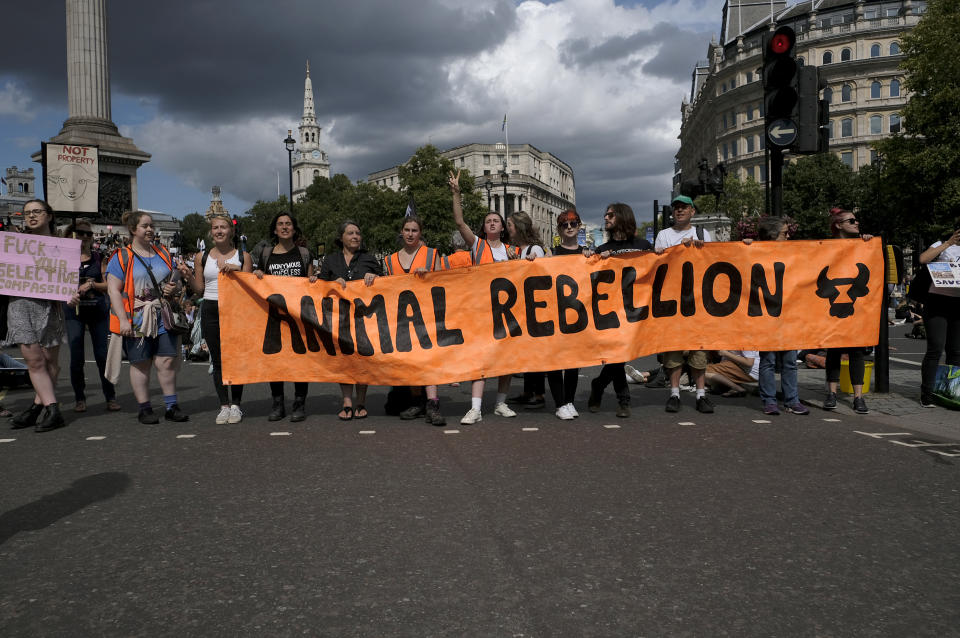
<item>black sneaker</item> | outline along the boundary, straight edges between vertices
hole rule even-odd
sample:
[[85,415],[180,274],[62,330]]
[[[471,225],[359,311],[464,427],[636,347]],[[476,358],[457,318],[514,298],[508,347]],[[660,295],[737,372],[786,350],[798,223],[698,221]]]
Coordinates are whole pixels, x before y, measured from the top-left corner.
[[696,399],[696,407],[697,411],[703,413],[707,414],[714,413],[714,406],[709,398],[705,395]]
[[545,401],[544,397],[533,396],[523,404],[524,409],[529,410],[539,409],[545,407]]
[[629,404],[624,404],[620,403],[616,412],[616,417],[621,418],[628,418],[631,416],[631,412]]
[[828,410],[833,410],[837,408],[837,396],[835,392],[829,392],[826,396],[823,402],[823,409]]
[[170,408],[165,411],[165,420],[176,422],[185,422],[189,420],[189,416],[185,414],[180,410],[179,405],[175,403]]
[[517,395],[511,396],[506,399],[506,403],[509,405],[516,404],[523,404],[527,402],[531,397],[531,395],[522,393]]
[[138,420],[141,424],[150,425],[154,425],[159,423],[159,416],[151,409],[147,410],[141,410],[138,415]]
[[305,398],[295,398],[292,407],[290,419],[291,422],[300,422],[304,421],[306,417],[305,412]]
[[35,432],[45,432],[57,429],[66,425],[65,421],[59,410],[57,403],[52,403],[46,407],[41,418],[35,426]]
[[676,413],[680,411],[680,401],[679,396],[672,395],[667,399],[665,410],[669,413]]
[[853,408],[857,414],[868,414],[869,410],[862,396],[860,397],[854,397],[853,402]]
[[935,408],[936,406],[932,396],[933,395],[921,394],[920,403],[922,408]]
[[278,421],[282,419],[286,416],[283,397],[274,397],[271,411],[268,416],[268,421]]
[[591,382],[591,392],[588,401],[588,410],[593,413],[599,412],[603,389],[598,387],[597,379],[593,379]]
[[32,404],[29,408],[11,419],[11,429],[20,429],[30,427],[35,425],[44,407],[39,404]]
[[426,411],[425,407],[421,404],[417,404],[402,411],[399,416],[403,420],[413,420],[425,415]]
[[426,415],[425,419],[428,424],[435,426],[442,426],[446,425],[446,420],[440,412],[439,405],[439,401],[428,401],[426,408]]

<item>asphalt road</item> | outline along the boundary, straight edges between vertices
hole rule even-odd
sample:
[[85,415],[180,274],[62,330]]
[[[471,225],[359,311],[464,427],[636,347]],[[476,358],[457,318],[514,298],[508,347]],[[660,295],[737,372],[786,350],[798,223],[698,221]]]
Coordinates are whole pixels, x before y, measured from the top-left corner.
[[[270,393],[265,385],[247,387],[244,423],[218,426],[206,367],[193,365],[181,374],[181,400],[191,422],[142,427],[131,413],[105,413],[100,399],[90,392],[90,411],[53,433],[0,431],[0,636],[215,636],[258,635],[404,636],[960,636],[960,543],[960,444],[872,422],[871,417],[828,415],[763,417],[755,397],[718,401],[717,414],[699,415],[689,394],[679,415],[664,413],[665,391],[632,386],[635,417],[618,421],[609,389],[599,415],[585,410],[587,379],[580,379],[581,419],[560,422],[549,409],[505,419],[492,416],[492,393],[487,394],[483,423],[460,427],[457,419],[470,405],[464,388],[443,387],[440,395],[451,425],[443,429],[383,416],[384,389],[371,389],[371,418],[342,424],[335,419],[338,391],[334,385],[311,385],[306,423],[266,422]],[[28,394],[16,390],[4,404],[22,406]],[[121,402],[132,410],[134,402],[124,381]]]

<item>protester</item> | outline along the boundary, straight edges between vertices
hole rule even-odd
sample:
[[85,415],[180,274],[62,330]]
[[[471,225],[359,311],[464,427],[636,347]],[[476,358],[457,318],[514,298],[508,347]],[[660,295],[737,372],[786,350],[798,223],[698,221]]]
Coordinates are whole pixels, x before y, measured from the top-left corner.
[[179,407],[176,386],[176,378],[180,360],[180,337],[169,332],[163,322],[157,288],[165,298],[173,298],[180,293],[180,285],[167,280],[172,275],[174,267],[170,254],[163,246],[154,244],[155,233],[152,217],[144,211],[124,213],[122,220],[131,235],[130,246],[118,250],[107,265],[108,291],[111,303],[110,331],[123,338],[123,346],[130,364],[130,381],[139,407],[138,420],[144,424],[158,424],[159,418],[152,409],[149,393],[151,365],[156,367],[158,380],[162,390],[166,421],[185,422],[190,418]]
[[213,382],[220,404],[220,410],[215,420],[217,424],[235,424],[241,422],[243,414],[240,406],[244,385],[232,385],[228,391],[222,380],[222,347],[219,322],[218,279],[220,274],[237,271],[253,272],[251,255],[233,247],[234,226],[231,218],[224,213],[218,213],[209,218],[210,226],[210,237],[214,246],[205,253],[195,255],[193,270],[186,264],[181,264],[180,269],[188,286],[195,292],[203,292],[203,310],[201,314],[201,333],[209,351],[213,370]]
[[[315,281],[313,261],[308,249],[299,244],[302,234],[295,218],[287,212],[279,212],[272,218],[270,225],[270,241],[257,244],[251,257],[255,275],[262,279],[264,274],[276,276],[307,277]],[[271,381],[270,385],[272,398],[272,408],[267,421],[277,421],[286,417],[283,381]],[[305,402],[309,383],[296,381],[294,385],[294,397],[290,418],[291,422],[300,422],[306,419]],[[201,310],[201,317],[205,313]]]
[[[519,211],[510,215],[506,222],[506,226],[509,238],[512,244],[520,250],[520,258],[531,260],[544,257],[546,255],[532,221],[527,213]],[[524,408],[530,410],[545,407],[545,372],[524,372],[523,377],[523,392],[519,395],[507,399],[507,404],[514,403],[521,404]]]
[[[826,361],[826,376],[829,389],[822,407],[827,410],[837,409],[837,393],[840,376],[842,355],[847,354],[849,359],[848,366],[851,383],[854,391],[853,408],[857,414],[868,414],[869,410],[862,395],[865,372],[865,361],[864,350],[861,346],[856,348],[831,348],[827,350]],[[874,236],[867,234],[861,234],[858,221],[853,213],[841,208],[836,207],[830,210],[831,230],[831,237],[845,239],[861,237],[864,241],[869,241]]]
[[92,226],[87,220],[77,220],[65,229],[64,236],[81,240],[81,260],[79,276],[78,301],[77,305],[63,304],[70,351],[70,378],[75,397],[74,412],[85,412],[87,408],[85,390],[85,333],[89,331],[94,355],[100,378],[101,388],[105,398],[107,410],[116,412],[122,408],[117,401],[114,385],[105,378],[105,370],[108,347],[109,323],[109,301],[104,271],[107,263],[102,254],[92,248],[93,240]]
[[746,397],[746,389],[742,385],[758,383],[759,375],[760,356],[758,351],[721,350],[716,353],[722,357],[718,363],[708,363],[705,374],[705,380],[714,392],[722,392],[722,396],[729,398]]
[[[490,212],[485,215],[480,236],[476,235],[463,218],[459,181],[460,171],[454,174],[451,170],[448,183],[452,193],[452,204],[454,219],[464,241],[469,247],[474,266],[519,258],[519,249],[503,242],[505,230],[503,219],[497,212]],[[461,424],[472,424],[482,421],[482,399],[484,379],[472,381],[471,396],[471,408],[461,419]],[[504,375],[499,378],[494,414],[503,417],[515,417],[516,413],[506,403],[511,376]]]
[[464,240],[459,231],[454,231],[452,236],[451,245],[453,252],[447,255],[442,258],[442,265],[443,269],[448,270],[454,268],[467,267],[473,265],[472,256]]
[[[62,305],[60,301],[14,296],[8,296],[6,335],[2,345],[19,345],[21,354],[28,368],[29,377],[35,392],[32,405],[26,410],[12,419],[11,429],[20,429],[33,426],[36,432],[46,432],[65,426],[66,422],[60,411],[55,393],[57,376],[59,372],[59,347],[65,340],[66,329]],[[51,208],[44,200],[33,199],[26,202],[23,209],[24,233],[40,236],[55,236],[55,217]]]
[[[401,229],[402,249],[384,258],[384,272],[388,275],[395,275],[412,273],[418,276],[441,268],[440,255],[438,251],[423,244],[422,237],[422,224],[417,217],[409,216],[404,218]],[[441,426],[447,424],[440,411],[437,385],[425,386],[427,400],[424,406],[420,386],[411,386],[410,390],[413,397],[413,405],[399,413],[401,419],[410,420],[425,416],[426,423],[437,426]]]
[[[926,332],[927,346],[921,369],[921,406],[926,407],[934,407],[933,398],[934,383],[941,354],[946,351],[946,365],[960,366],[960,289],[943,287],[938,288],[930,284],[923,309],[923,323]],[[960,229],[956,229],[946,241],[938,241],[934,243],[920,255],[919,259],[924,268],[931,262],[950,263],[960,266]],[[960,228],[960,220],[956,225]]]
[[[336,246],[340,249],[325,257],[321,267],[320,278],[326,281],[337,281],[345,290],[347,282],[362,279],[366,286],[372,286],[376,277],[381,275],[380,266],[376,258],[366,251],[362,241],[362,235],[358,224],[350,219],[340,223],[335,241]],[[353,393],[354,385],[341,383],[342,407],[338,414],[339,420],[363,419],[369,415],[365,407],[367,384],[356,384],[356,405],[353,401]]]
[[[701,350],[684,350],[663,353],[662,362],[670,383],[670,395],[666,404],[666,412],[676,412],[680,411],[679,384],[684,364],[688,365],[691,381],[696,385],[696,409],[702,413],[714,413],[713,403],[705,393],[705,371],[708,362],[706,352]],[[673,225],[659,232],[655,241],[655,252],[660,255],[668,248],[679,245],[702,248],[703,244],[712,240],[708,230],[692,225],[692,219],[696,212],[696,208],[691,198],[681,195],[674,198],[672,202],[673,217],[674,221]]]
[[[556,407],[555,415],[562,420],[569,420],[580,416],[574,405],[578,382],[579,372],[577,368],[563,370],[554,370],[547,373],[547,379],[550,391]],[[560,244],[554,247],[553,252],[554,256],[565,255],[582,254],[584,249],[578,243],[579,230],[582,224],[580,216],[575,210],[570,209],[557,216],[557,232],[560,238]]]
[[[646,239],[637,236],[635,217],[631,207],[624,203],[611,203],[607,208],[604,217],[604,229],[608,234],[608,241],[596,248],[596,252],[603,259],[616,255],[639,251],[649,251],[652,247]],[[606,363],[596,378],[591,381],[591,391],[587,408],[592,412],[599,412],[603,393],[608,385],[612,382],[618,403],[616,417],[625,418],[630,417],[630,394],[626,379],[625,362]]]

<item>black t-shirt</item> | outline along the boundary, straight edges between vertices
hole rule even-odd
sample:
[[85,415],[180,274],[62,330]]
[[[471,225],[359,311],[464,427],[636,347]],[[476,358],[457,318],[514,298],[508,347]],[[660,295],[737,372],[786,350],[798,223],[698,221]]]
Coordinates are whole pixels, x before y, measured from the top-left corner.
[[553,248],[553,255],[582,254],[584,249],[582,246],[578,246],[575,248],[567,248],[561,245],[558,245]]
[[652,246],[645,238],[634,237],[624,240],[611,240],[597,247],[595,252],[600,253],[608,251],[612,254],[618,254],[632,251],[647,250],[652,250]]
[[271,252],[265,273],[272,275],[283,276],[306,277],[308,273],[303,271],[303,265],[300,252],[298,248],[294,246],[294,249],[284,253]]

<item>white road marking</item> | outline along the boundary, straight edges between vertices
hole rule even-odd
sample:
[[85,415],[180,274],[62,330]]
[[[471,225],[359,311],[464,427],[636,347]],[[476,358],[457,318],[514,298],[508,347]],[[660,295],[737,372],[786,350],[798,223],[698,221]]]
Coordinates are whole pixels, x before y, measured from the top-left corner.
[[9,438],[7,439],[0,439],[0,443],[10,443],[15,441],[17,439]]
[[459,434],[461,430],[455,429],[450,429],[446,430],[442,430],[444,434]]
[[103,436],[90,436],[85,438],[87,439],[85,440],[92,441],[98,441],[103,440],[107,437]]
[[535,427],[525,427],[521,429],[523,430],[521,431],[528,432],[532,432],[539,431],[539,428]]
[[186,439],[195,438],[196,434],[181,434],[176,436],[176,438],[181,439]]
[[282,432],[272,432],[271,431],[270,436],[289,436],[292,434],[289,432],[284,432],[280,431]]
[[363,435],[373,435],[377,432],[374,430],[362,430],[358,432],[358,434]]
[[841,422],[841,419],[831,418],[823,418],[825,419],[821,419],[825,422]]
[[[893,357],[889,357],[889,360],[892,361],[905,364],[912,365],[919,367],[923,366],[921,363],[913,361],[900,358]],[[924,353],[915,353],[918,354],[926,354]]]
[[922,441],[920,442],[915,442],[892,440],[891,443],[913,448],[928,447],[956,447],[958,443],[935,443]]
[[621,426],[616,424],[608,424],[603,426],[604,428],[609,429],[620,429]]
[[881,439],[882,437],[897,436],[913,436],[913,433],[907,432],[880,433],[872,433],[860,431],[853,431],[855,433],[874,438]]
[[760,419],[756,419],[752,421],[753,423],[762,424],[768,424],[772,422],[769,420]]
[[949,452],[935,449],[931,449],[928,453],[937,454],[946,457],[952,458],[956,457],[960,457],[960,452]]
[[696,425],[696,423],[694,422],[684,421],[686,422],[678,422],[678,425],[682,425],[687,426]]

